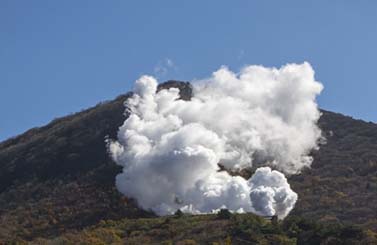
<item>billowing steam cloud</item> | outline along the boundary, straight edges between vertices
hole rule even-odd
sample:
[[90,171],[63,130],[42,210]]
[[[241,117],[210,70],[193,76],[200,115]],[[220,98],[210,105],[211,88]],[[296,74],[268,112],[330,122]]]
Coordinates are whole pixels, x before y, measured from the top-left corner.
[[[189,101],[179,100],[179,90],[174,88],[156,93],[158,83],[153,77],[144,76],[135,82],[134,95],[126,102],[127,110],[132,113],[118,132],[118,141],[109,143],[109,150],[115,162],[123,167],[123,172],[116,177],[116,184],[119,191],[129,197],[135,198],[144,209],[151,209],[161,215],[170,214],[179,209],[185,212],[198,213],[208,213],[223,207],[238,212],[253,212],[263,215],[277,215],[283,219],[294,206],[298,195],[291,190],[283,173],[298,173],[304,166],[310,166],[312,159],[308,155],[311,150],[316,148],[321,133],[316,124],[320,114],[314,99],[322,91],[322,85],[314,80],[314,72],[308,62],[300,65],[290,64],[278,69],[259,66],[247,66],[237,75],[224,66],[207,79],[193,82],[193,98]],[[219,164],[230,170],[236,171],[248,167],[255,166],[260,167],[248,181],[238,176],[231,176],[225,171],[219,171]],[[278,170],[271,171],[271,167]]]

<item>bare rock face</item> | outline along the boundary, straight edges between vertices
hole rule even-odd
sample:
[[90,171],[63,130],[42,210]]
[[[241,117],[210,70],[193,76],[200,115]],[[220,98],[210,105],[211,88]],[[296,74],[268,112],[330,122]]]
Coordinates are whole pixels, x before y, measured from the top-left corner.
[[189,82],[185,82],[173,80],[170,80],[168,81],[158,85],[157,92],[158,92],[164,89],[176,88],[180,89],[179,90],[180,99],[188,101],[191,100],[192,95],[193,91],[192,86]]

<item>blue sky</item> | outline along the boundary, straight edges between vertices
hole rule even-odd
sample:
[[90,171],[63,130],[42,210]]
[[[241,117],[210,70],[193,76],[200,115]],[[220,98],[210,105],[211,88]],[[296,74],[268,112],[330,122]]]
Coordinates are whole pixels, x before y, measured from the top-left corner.
[[207,77],[223,64],[236,71],[246,64],[259,64],[279,67],[287,63],[310,62],[316,71],[316,79],[322,82],[326,88],[317,100],[322,108],[338,112],[369,121],[377,121],[376,97],[377,85],[377,1],[372,0],[350,1],[329,0],[315,1],[288,1],[250,0],[228,1],[213,0],[203,1],[145,1],[97,1],[91,0],[37,1],[1,0],[0,8],[0,140],[16,135],[32,127],[44,125],[55,118],[84,109],[114,97],[131,89],[133,81],[143,74],[157,75],[161,80],[174,79],[188,80]]

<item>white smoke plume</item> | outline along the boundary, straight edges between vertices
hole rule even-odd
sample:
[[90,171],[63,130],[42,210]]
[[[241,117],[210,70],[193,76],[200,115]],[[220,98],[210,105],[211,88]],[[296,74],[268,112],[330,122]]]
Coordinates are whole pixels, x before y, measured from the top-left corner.
[[[259,66],[247,66],[237,74],[224,67],[213,73],[210,78],[193,82],[193,98],[189,101],[179,100],[179,91],[175,87],[156,93],[158,83],[153,77],[144,76],[135,82],[134,95],[124,103],[131,114],[118,131],[118,141],[109,142],[109,150],[116,163],[123,167],[123,172],[116,177],[116,187],[125,195],[136,199],[141,207],[152,210],[160,215],[170,214],[179,209],[185,212],[198,213],[209,213],[224,207],[236,212],[252,212],[262,215],[277,215],[283,219],[292,209],[297,199],[297,194],[292,191],[283,173],[290,174],[298,173],[304,167],[309,167],[312,161],[309,152],[317,147],[322,133],[316,124],[320,116],[315,99],[322,89],[322,85],[314,79],[314,72],[309,63],[289,64],[279,69]],[[260,167],[249,180],[236,176],[231,176],[225,171],[219,171],[219,164],[230,170],[236,171],[248,167],[255,166]]]

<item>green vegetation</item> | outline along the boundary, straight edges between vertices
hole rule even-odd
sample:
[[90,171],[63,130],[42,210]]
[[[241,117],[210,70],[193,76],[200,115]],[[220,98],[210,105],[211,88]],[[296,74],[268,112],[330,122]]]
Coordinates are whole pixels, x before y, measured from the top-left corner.
[[358,224],[371,229],[377,232],[377,215],[376,211],[377,199],[377,125],[372,123],[368,123],[338,114],[325,111],[322,111],[323,115],[320,120],[319,124],[327,140],[326,145],[323,145],[319,151],[313,152],[314,161],[311,169],[307,169],[303,171],[302,175],[292,176],[289,181],[293,188],[299,195],[298,202],[292,214],[310,218],[314,218],[327,223],[331,222],[336,223]]
[[188,215],[137,219],[124,219],[117,221],[100,221],[97,225],[90,227],[78,232],[69,232],[57,237],[50,239],[37,238],[33,242],[37,244],[288,244],[375,244],[377,241],[376,233],[363,231],[359,228],[350,226],[334,225],[324,225],[293,216],[280,223],[273,224],[268,220],[252,214],[235,214],[231,215],[225,219],[219,219],[219,215],[200,215],[192,216]]

